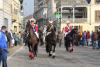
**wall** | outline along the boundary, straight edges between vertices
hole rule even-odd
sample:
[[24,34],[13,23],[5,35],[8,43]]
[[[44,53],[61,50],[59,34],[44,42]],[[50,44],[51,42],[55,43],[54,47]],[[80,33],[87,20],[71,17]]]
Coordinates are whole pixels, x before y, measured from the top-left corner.
[[[3,24],[4,25],[8,27],[8,30],[11,26],[10,27],[11,23],[11,0],[0,0],[0,28]],[[6,20],[4,20],[5,17]]]

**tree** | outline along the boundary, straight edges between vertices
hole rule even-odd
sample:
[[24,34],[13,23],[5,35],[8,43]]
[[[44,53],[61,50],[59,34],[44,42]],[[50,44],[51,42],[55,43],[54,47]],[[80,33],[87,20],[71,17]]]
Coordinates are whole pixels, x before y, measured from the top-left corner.
[[21,5],[23,2],[23,0],[19,0],[20,2]]

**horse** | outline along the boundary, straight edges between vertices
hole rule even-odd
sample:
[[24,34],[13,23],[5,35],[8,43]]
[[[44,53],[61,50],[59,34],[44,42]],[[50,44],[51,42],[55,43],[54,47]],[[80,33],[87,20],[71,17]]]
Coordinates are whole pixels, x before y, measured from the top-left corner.
[[77,33],[77,29],[75,28],[76,29],[72,29],[72,31],[66,35],[65,40],[65,47],[67,51],[72,52],[73,52],[74,39],[75,34]]
[[[26,26],[26,34],[27,32],[26,39],[29,50],[29,52],[32,56],[33,53],[33,56],[37,56],[38,45],[38,41],[39,42],[37,37],[35,33],[34,31],[33,33],[33,28],[30,23],[29,21]],[[33,58],[35,57],[30,57]]]
[[[53,57],[51,58],[55,58],[55,54],[56,42],[57,37],[56,34],[56,28],[53,26],[52,28],[48,26],[47,27],[47,31],[49,28],[49,33],[48,31],[49,35],[48,33],[45,38],[46,44],[46,52],[50,54],[48,55]],[[51,28],[51,29],[50,30],[50,28]]]

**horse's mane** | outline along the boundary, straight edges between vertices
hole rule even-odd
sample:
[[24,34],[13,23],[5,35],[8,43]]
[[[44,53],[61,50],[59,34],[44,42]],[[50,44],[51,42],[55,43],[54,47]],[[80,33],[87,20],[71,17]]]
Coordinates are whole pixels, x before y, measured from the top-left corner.
[[32,29],[32,27],[29,21],[28,21],[26,25],[26,31],[30,31],[28,30]]

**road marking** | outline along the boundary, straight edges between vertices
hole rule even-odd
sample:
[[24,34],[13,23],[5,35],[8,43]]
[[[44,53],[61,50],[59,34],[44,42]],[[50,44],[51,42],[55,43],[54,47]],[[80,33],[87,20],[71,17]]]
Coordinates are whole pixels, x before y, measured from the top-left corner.
[[13,54],[8,57],[7,61],[11,59],[15,54],[22,50],[24,46],[23,45],[20,49],[16,50]]

